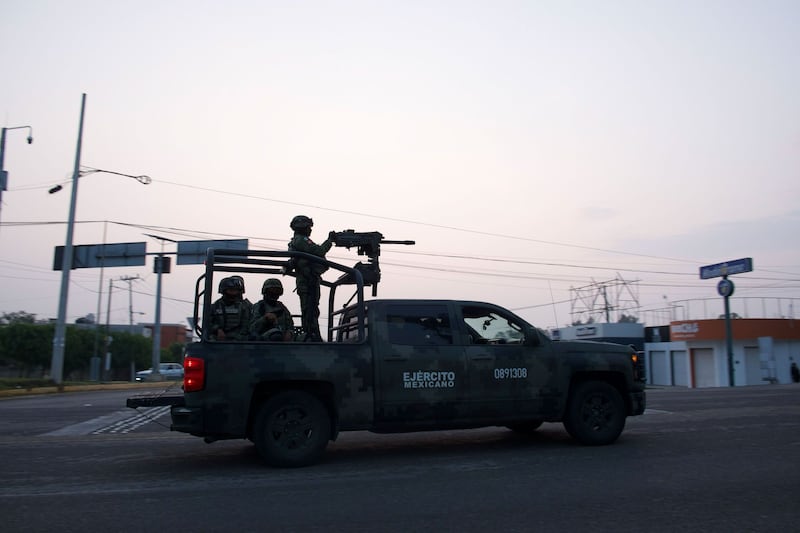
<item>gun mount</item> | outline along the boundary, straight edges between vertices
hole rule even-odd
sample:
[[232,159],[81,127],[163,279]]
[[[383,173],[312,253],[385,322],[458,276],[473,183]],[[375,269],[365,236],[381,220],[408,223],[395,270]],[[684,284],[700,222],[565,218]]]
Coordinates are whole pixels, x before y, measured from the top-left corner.
[[[358,255],[365,255],[368,259],[367,263],[357,262],[354,268],[362,274],[365,286],[372,286],[372,297],[377,296],[377,287],[381,276],[379,263],[380,249],[381,244],[415,245],[415,240],[385,240],[382,233],[376,231],[368,232],[356,232],[351,229],[339,232],[334,232],[333,244],[339,247],[351,248],[356,247]],[[356,280],[349,281],[350,274],[345,274],[339,280],[344,283],[354,283]]]

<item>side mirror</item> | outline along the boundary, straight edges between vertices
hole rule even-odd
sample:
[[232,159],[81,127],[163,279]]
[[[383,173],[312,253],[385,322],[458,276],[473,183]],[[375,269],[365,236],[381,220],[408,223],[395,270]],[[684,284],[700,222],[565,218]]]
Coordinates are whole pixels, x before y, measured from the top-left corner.
[[534,328],[532,328],[525,331],[525,345],[530,346],[540,346],[542,343],[539,332]]

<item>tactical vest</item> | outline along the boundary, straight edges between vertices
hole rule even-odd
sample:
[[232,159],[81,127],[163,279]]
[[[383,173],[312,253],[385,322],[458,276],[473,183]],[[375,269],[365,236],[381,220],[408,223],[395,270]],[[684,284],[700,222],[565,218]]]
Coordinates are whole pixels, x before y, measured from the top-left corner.
[[224,332],[227,333],[238,330],[246,326],[243,322],[241,309],[242,303],[236,302],[229,305],[223,303],[215,307],[214,312],[216,323],[221,325]]
[[276,317],[276,323],[274,327],[276,327],[283,331],[288,330],[291,318],[290,313],[286,307],[280,302],[278,302],[274,305],[269,304],[264,300],[260,300],[254,307],[254,317],[262,317],[267,313],[273,313]]
[[[313,262],[303,258],[292,258],[289,263],[291,268],[298,274],[305,277],[318,276],[327,271],[328,267],[324,264]],[[295,235],[288,245],[288,249],[291,251],[305,251],[298,248],[296,244],[296,240],[307,238],[307,237],[300,235]]]

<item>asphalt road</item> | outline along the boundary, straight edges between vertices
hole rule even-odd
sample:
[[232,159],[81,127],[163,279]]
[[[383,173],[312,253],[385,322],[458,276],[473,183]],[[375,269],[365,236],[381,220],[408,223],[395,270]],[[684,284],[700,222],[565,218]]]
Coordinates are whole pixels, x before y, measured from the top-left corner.
[[323,463],[302,469],[280,470],[263,466],[249,441],[227,441],[206,445],[201,439],[168,431],[169,417],[156,410],[143,416],[123,407],[128,391],[75,393],[0,400],[0,527],[7,532],[216,531],[582,531],[661,531],[777,532],[800,531],[800,385],[779,385],[720,389],[648,391],[648,411],[641,417],[630,418],[622,438],[612,446],[589,448],[573,443],[559,424],[545,424],[534,438],[522,438],[503,428],[387,435],[359,432],[345,433],[329,447]]

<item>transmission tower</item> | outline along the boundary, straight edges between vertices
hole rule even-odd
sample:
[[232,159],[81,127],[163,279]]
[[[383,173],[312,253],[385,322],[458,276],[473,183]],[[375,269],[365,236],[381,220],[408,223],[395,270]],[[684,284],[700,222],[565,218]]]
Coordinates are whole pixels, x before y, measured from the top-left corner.
[[638,313],[640,307],[638,299],[638,281],[625,281],[618,273],[616,278],[612,280],[592,283],[584,287],[570,288],[572,324],[585,323],[618,322],[623,315],[634,316]]

